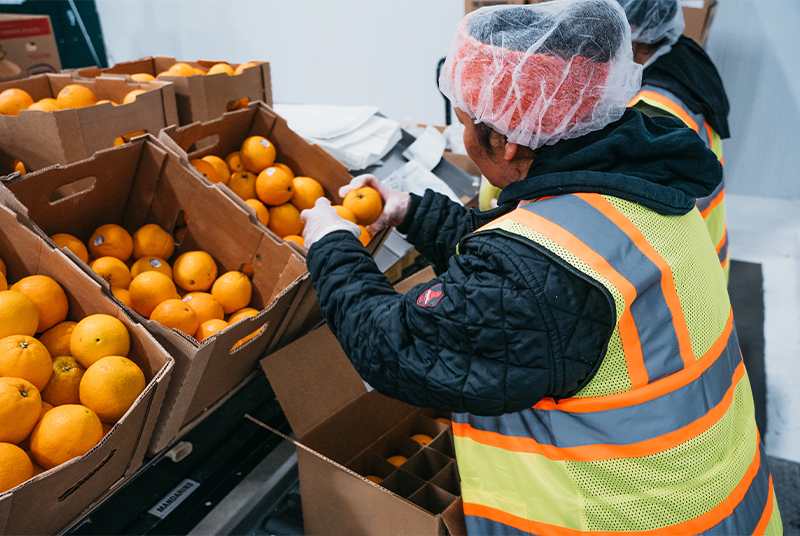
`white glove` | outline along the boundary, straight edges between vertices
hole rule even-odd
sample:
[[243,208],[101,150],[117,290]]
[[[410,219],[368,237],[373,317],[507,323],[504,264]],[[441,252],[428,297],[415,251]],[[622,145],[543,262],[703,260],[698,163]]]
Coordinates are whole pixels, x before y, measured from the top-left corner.
[[343,198],[351,190],[365,186],[368,186],[376,190],[380,195],[384,204],[382,212],[376,221],[369,225],[367,228],[371,235],[389,226],[399,226],[407,214],[410,203],[410,195],[396,190],[386,188],[382,185],[381,181],[371,174],[363,174],[353,178],[349,184],[340,188],[339,195]]
[[303,234],[304,248],[310,248],[312,244],[319,240],[326,235],[337,230],[344,230],[352,232],[358,238],[361,234],[361,230],[358,225],[340,217],[327,198],[322,197],[317,199],[313,208],[302,211],[300,216],[301,220],[304,224]]

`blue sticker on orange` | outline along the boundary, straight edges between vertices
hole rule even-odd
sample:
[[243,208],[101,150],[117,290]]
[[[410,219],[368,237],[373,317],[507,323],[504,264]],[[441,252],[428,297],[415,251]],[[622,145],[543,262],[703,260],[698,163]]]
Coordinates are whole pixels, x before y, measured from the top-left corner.
[[442,286],[441,282],[440,282],[423,292],[418,298],[416,304],[422,307],[435,307],[439,302],[443,295]]

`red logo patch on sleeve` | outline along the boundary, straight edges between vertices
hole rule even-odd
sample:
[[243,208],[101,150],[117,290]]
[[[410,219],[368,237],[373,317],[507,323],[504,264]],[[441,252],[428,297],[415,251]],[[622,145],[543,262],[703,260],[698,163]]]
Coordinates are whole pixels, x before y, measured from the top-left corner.
[[439,302],[443,295],[442,287],[442,283],[438,283],[421,293],[416,302],[420,307],[435,307]]

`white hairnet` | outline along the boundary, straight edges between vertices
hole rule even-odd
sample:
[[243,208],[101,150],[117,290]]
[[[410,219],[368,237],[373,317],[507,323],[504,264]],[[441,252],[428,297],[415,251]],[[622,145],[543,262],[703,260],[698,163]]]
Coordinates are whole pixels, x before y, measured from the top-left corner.
[[631,27],[631,41],[649,44],[656,44],[666,38],[664,45],[671,47],[678,40],[684,29],[685,25],[682,11],[679,0],[618,0],[625,12]]
[[440,75],[439,84],[442,93],[477,122],[485,123],[514,143],[536,148],[598,130],[621,117],[627,104],[639,89],[641,81],[641,67],[633,62],[629,25],[621,6],[614,0],[554,0],[530,5],[504,5],[482,8],[472,12],[462,19]]

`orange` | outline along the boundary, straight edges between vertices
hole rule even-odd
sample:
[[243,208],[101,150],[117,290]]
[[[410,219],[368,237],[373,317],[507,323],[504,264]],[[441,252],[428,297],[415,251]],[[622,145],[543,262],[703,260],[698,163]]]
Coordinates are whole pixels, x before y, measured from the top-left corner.
[[3,260],[1,258],[0,261],[0,273],[2,273],[5,277],[7,274],[7,269],[5,264]]
[[116,257],[108,256],[104,256],[94,260],[88,265],[91,269],[109,283],[110,287],[114,287],[126,289],[128,288],[132,279],[131,271],[125,263]]
[[7,280],[4,274],[0,273],[0,291],[4,291],[9,289],[8,288]]
[[372,224],[380,215],[383,208],[383,203],[379,193],[375,189],[365,186],[349,191],[346,195],[343,201],[343,206],[351,210],[355,216],[358,224],[366,226]]
[[245,171],[245,170],[241,162],[239,150],[231,153],[226,156],[225,161],[232,173]]
[[237,196],[244,200],[257,198],[256,179],[256,174],[246,171],[234,172],[229,179],[228,186]]
[[371,236],[368,231],[366,227],[362,225],[358,225],[361,231],[360,236],[358,237],[363,246],[367,246],[371,240]]
[[199,67],[194,67],[193,70],[195,75],[205,75],[207,74],[206,71]]
[[0,376],[21,378],[33,384],[40,391],[44,389],[51,376],[52,366],[51,357],[45,346],[36,338],[25,335],[11,335],[0,340]]
[[128,358],[120,356],[108,356],[98,361],[88,368],[81,379],[79,388],[81,404],[95,412],[102,422],[110,424],[116,423],[130,408],[146,386],[146,380],[144,374],[138,365]]
[[191,159],[190,163],[198,172],[206,178],[213,183],[220,182],[218,175],[214,166],[210,163],[202,159]]
[[240,156],[241,162],[245,169],[257,174],[274,163],[276,155],[276,150],[274,145],[267,139],[261,136],[252,136],[245,139],[240,149]]
[[33,476],[33,464],[24,450],[17,446],[9,443],[0,443],[0,494],[13,488],[25,482]]
[[259,199],[269,205],[280,205],[289,202],[295,194],[292,177],[282,169],[272,166],[263,170],[258,174],[256,182],[256,192]]
[[257,64],[253,62],[248,62],[240,64],[234,69],[234,70],[233,74],[236,75],[240,74],[247,68],[256,66]]
[[156,80],[157,79],[153,76],[147,73],[136,73],[131,75],[131,79],[138,82],[147,82]]
[[66,294],[60,284],[50,277],[43,275],[32,275],[19,280],[10,289],[26,294],[36,305],[39,311],[39,322],[36,332],[40,334],[66,319],[69,309],[69,304]]
[[219,303],[209,292],[190,292],[183,297],[182,301],[189,304],[195,312],[199,323],[201,324],[212,319],[224,319],[224,311]]
[[45,413],[54,407],[53,405],[46,401],[42,400],[42,408],[39,419],[41,420]]
[[300,219],[300,212],[295,206],[290,203],[286,203],[281,205],[275,206],[270,208],[270,217],[268,227],[271,230],[281,238],[288,235],[299,235],[302,233],[303,225]]
[[29,109],[29,105],[19,97],[14,95],[8,95],[0,96],[0,114],[7,116],[18,116],[21,110]]
[[432,439],[431,437],[425,434],[415,434],[411,436],[411,439],[423,445],[427,445],[431,443]]
[[42,403],[39,390],[31,383],[23,379],[11,377],[0,377],[0,441],[17,444],[27,438],[38,422],[41,412]]
[[101,421],[104,438],[109,432],[110,432],[114,425],[113,424],[103,423]]
[[438,422],[446,425],[449,426],[452,424],[450,419],[444,418],[445,417],[441,417],[434,419]]
[[146,92],[146,90],[140,89],[136,89],[129,92],[124,96],[123,100],[123,104],[127,104],[131,103],[135,101],[137,96]]
[[232,325],[233,324],[244,318],[248,318],[257,316],[260,312],[256,309],[251,307],[245,307],[231,314],[227,322]]
[[221,306],[225,314],[230,314],[247,306],[250,302],[252,294],[252,284],[249,278],[241,272],[237,271],[229,271],[218,278],[214,283],[211,289],[211,294]]
[[31,105],[28,109],[31,110],[46,111],[44,112],[56,111],[60,109],[55,98],[43,98]]
[[134,278],[141,273],[148,271],[157,271],[162,273],[171,279],[173,278],[173,274],[172,269],[166,260],[162,258],[153,256],[144,256],[135,261],[131,266],[131,276]]
[[127,356],[130,348],[130,336],[124,323],[117,318],[107,314],[100,313],[83,317],[73,329],[70,339],[70,351],[72,356],[82,365],[87,368],[100,359],[109,355],[122,356]]
[[179,297],[175,283],[166,275],[158,271],[151,270],[139,273],[131,282],[129,289],[130,298],[133,310],[145,317],[149,317],[155,307],[163,301]]
[[231,66],[226,63],[218,63],[209,68],[206,74],[209,75],[224,73],[228,75],[234,75],[234,70]]
[[259,221],[264,225],[268,225],[269,221],[269,211],[265,204],[257,199],[248,199],[244,201],[254,210]]
[[56,98],[57,104],[60,109],[75,108],[80,108],[97,104],[98,99],[90,89],[77,84],[70,84],[60,90]]
[[381,477],[374,475],[366,475],[365,478],[377,484],[378,484],[382,483],[383,479]]
[[400,466],[408,460],[408,458],[404,456],[400,455],[396,455],[388,458],[387,459],[389,462],[398,467]]
[[89,241],[88,248],[91,255],[95,258],[105,256],[111,256],[116,257],[124,262],[130,258],[133,250],[133,241],[131,236],[125,228],[115,224],[107,224],[99,226],[92,235]]
[[20,173],[20,176],[24,176],[28,173],[27,172],[26,168],[23,162],[19,160],[14,160],[13,165],[14,171]]
[[176,260],[173,265],[173,274],[175,283],[181,288],[187,291],[204,291],[209,289],[217,278],[218,270],[215,260],[211,255],[204,251],[198,250],[183,253]]
[[300,176],[302,177],[295,177],[292,182],[294,190],[294,194],[291,199],[291,203],[297,207],[301,211],[307,209],[313,208],[316,200],[324,196],[324,191],[320,183],[311,177]]
[[39,310],[35,302],[25,294],[14,290],[0,291],[0,338],[12,335],[35,335],[39,323]]
[[70,338],[73,330],[77,323],[73,321],[63,321],[40,335],[38,339],[45,347],[51,357],[70,355]]
[[167,72],[169,76],[191,76],[198,73],[195,72],[195,68],[188,64],[183,62],[177,62],[170,67]]
[[84,262],[88,264],[89,260],[89,256],[87,248],[81,241],[71,234],[63,233],[56,233],[49,238],[59,247],[69,249],[77,257]]
[[357,223],[356,217],[351,210],[341,205],[333,205],[333,207],[337,212],[338,215],[344,219],[352,222],[353,223]]
[[199,325],[198,329],[194,336],[198,341],[202,341],[209,337],[226,328],[229,324],[225,321],[221,319],[209,319]]
[[56,406],[67,404],[80,404],[79,389],[80,383],[86,369],[76,361],[73,357],[64,355],[52,358],[52,376],[46,386],[41,392],[41,396],[43,401]]
[[281,163],[280,163],[274,162],[271,167],[279,168],[280,169],[284,171],[288,174],[294,179],[295,175],[293,171],[288,165]]
[[159,323],[170,329],[176,329],[190,336],[194,336],[199,326],[198,318],[192,307],[188,304],[180,299],[171,299],[162,302],[156,306],[148,319]]
[[242,109],[246,108],[250,101],[250,98],[244,97],[236,100],[229,101],[226,105],[226,110],[228,112]]
[[132,309],[132,303],[130,299],[130,294],[128,289],[113,287],[111,289],[112,294],[125,306]]
[[200,159],[212,165],[216,173],[216,181],[207,176],[213,182],[220,182],[224,184],[228,184],[230,178],[231,172],[225,160],[215,155],[206,155]]
[[76,457],[83,456],[103,439],[102,425],[96,413],[82,405],[68,404],[52,408],[46,413],[35,427],[31,435],[31,452],[37,464],[47,470],[57,466]]
[[108,103],[114,105],[112,106],[117,106],[118,104],[108,99],[101,99],[103,100],[98,100],[96,104],[98,105]]
[[21,89],[17,88],[11,88],[0,92],[0,97],[10,95],[12,95],[18,98],[25,103],[28,107],[34,104],[34,100],[29,93]]
[[158,224],[151,223],[142,226],[134,232],[132,239],[133,247],[132,254],[135,259],[139,259],[147,256],[156,257],[163,259],[168,259],[172,256],[175,247],[174,238]]
[[287,241],[291,241],[297,244],[302,247],[304,247],[304,240],[302,236],[296,235],[287,235],[282,238]]

